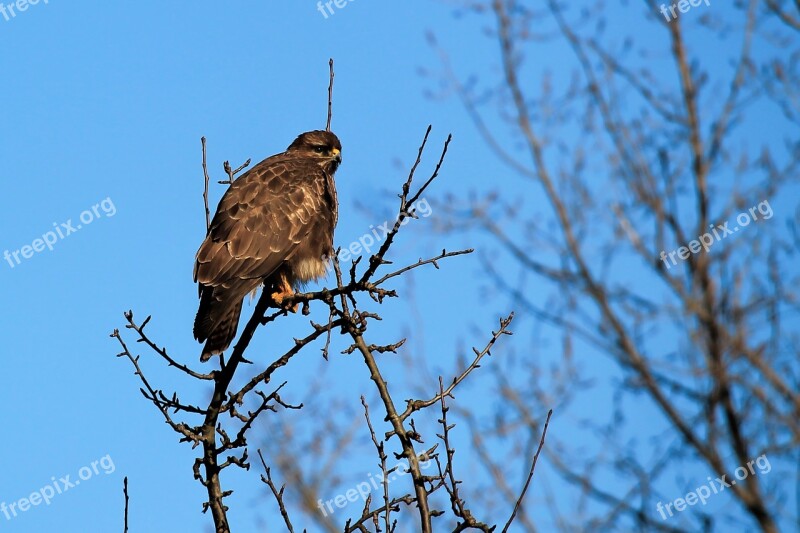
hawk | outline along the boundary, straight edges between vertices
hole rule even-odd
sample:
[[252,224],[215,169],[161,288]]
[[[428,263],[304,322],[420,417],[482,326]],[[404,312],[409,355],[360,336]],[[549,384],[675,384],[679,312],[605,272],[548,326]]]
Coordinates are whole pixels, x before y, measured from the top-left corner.
[[302,284],[322,277],[333,251],[333,237],[338,215],[338,204],[333,177],[341,162],[341,143],[333,133],[326,131],[311,131],[299,135],[284,152],[267,158],[233,181],[220,201],[206,237],[195,256],[194,279],[199,285],[200,302],[193,329],[195,339],[204,344],[200,361],[205,361],[228,348],[236,334],[244,297],[263,284],[265,290],[270,290],[273,300],[279,305]]

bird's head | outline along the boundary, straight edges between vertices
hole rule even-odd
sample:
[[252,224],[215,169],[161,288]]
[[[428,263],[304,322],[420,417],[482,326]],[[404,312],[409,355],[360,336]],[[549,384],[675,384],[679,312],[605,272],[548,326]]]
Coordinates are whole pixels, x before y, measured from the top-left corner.
[[296,138],[288,148],[286,152],[317,160],[331,175],[335,172],[342,161],[341,152],[341,144],[337,136],[328,131],[317,130],[303,133]]

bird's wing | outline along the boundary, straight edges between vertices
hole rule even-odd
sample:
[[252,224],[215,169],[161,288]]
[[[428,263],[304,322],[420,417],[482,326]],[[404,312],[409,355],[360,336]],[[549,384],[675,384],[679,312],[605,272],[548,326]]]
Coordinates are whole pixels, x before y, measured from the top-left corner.
[[211,224],[210,231],[197,253],[194,274],[195,281],[207,286],[231,286],[242,280],[262,279],[270,275],[285,261],[290,258],[311,230],[315,216],[323,206],[324,198],[313,184],[325,181],[324,172],[317,164],[297,158],[291,159],[274,157],[264,161],[236,180],[224,194]]

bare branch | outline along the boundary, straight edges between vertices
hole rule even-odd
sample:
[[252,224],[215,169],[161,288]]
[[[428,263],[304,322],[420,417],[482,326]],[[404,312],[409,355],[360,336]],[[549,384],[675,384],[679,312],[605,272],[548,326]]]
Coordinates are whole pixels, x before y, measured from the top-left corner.
[[327,116],[326,127],[326,131],[331,131],[332,111],[333,88],[335,75],[334,70],[334,62],[333,58],[329,58],[329,76],[328,97]]
[[533,476],[538,459],[544,445],[546,434],[553,411],[551,409],[548,413],[544,425],[540,442],[533,459],[529,473],[519,498],[516,503],[512,514],[502,531],[505,533],[511,525],[523,501]]
[[294,529],[283,501],[283,496],[285,488],[285,484],[281,486],[280,490],[277,489],[273,482],[270,469],[267,465],[263,457],[261,450],[259,449],[257,453],[265,470],[266,476],[262,475],[261,480],[268,485],[278,503],[281,515],[287,528],[290,533],[294,533]]

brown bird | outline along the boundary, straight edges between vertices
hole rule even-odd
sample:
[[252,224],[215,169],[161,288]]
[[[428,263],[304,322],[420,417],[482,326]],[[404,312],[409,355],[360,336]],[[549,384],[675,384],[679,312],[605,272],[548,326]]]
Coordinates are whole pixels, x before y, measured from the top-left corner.
[[197,252],[193,279],[199,284],[200,304],[194,324],[194,338],[205,343],[200,360],[205,361],[228,348],[236,335],[244,297],[263,284],[279,305],[301,285],[323,276],[333,251],[333,237],[338,215],[338,204],[333,176],[341,162],[341,143],[333,133],[325,131],[311,131],[299,135],[285,152],[267,158],[235,180],[224,194],[213,217],[208,234]]

